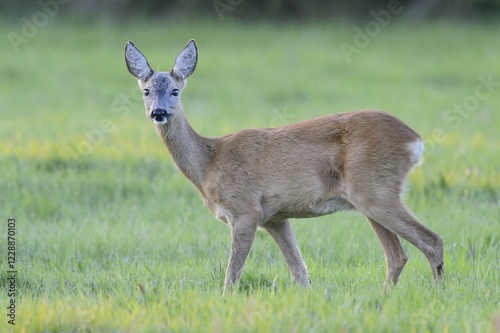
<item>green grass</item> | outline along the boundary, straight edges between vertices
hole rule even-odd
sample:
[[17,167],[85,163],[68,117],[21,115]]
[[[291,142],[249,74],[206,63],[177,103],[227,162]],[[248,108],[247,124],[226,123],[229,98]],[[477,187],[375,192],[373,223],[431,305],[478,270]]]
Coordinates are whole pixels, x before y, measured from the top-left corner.
[[[88,24],[55,18],[15,54],[6,38],[1,40],[0,83],[0,202],[2,226],[0,246],[0,306],[7,312],[6,226],[8,216],[17,218],[17,326],[8,325],[5,314],[0,320],[0,331],[39,332],[394,332],[500,332],[500,156],[499,152],[500,88],[497,83],[490,94],[464,116],[446,121],[445,113],[474,94],[480,78],[492,75],[494,82],[500,82],[499,24],[417,23],[392,23],[347,63],[338,45],[354,41],[353,23],[290,25],[218,23],[132,22],[113,25],[105,21]],[[229,240],[229,229],[210,215],[193,186],[177,170],[144,114],[139,92],[122,59],[125,42],[130,38],[147,56],[153,68],[169,70],[180,49],[194,36],[200,53],[199,65],[182,97],[185,111],[195,130],[207,136],[222,135],[245,128],[276,126],[331,113],[361,109],[383,109],[396,115],[418,131],[428,144],[424,163],[411,174],[406,202],[418,218],[445,239],[445,290],[433,284],[427,261],[411,244],[403,243],[410,257],[398,286],[386,294],[382,291],[385,268],[380,244],[361,214],[341,213],[321,218],[292,222],[309,271],[313,289],[305,292],[294,285],[279,250],[266,233],[258,233],[237,294],[221,297]],[[1,31],[21,31],[21,21],[1,21]]]

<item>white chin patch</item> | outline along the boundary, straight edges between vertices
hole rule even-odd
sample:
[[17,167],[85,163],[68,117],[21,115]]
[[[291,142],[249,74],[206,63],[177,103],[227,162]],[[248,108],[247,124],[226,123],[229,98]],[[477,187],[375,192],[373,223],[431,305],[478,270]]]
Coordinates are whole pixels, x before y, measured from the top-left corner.
[[167,118],[165,117],[160,121],[155,120],[157,119],[153,119],[154,124],[157,125],[163,125],[167,123]]

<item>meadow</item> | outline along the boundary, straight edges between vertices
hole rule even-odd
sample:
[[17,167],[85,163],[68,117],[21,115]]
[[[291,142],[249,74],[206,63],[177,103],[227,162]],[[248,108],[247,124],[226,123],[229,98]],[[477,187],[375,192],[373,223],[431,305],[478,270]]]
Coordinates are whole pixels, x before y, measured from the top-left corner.
[[[0,39],[0,206],[2,226],[0,234],[0,332],[500,332],[500,48],[498,23],[418,22],[394,21],[347,58],[340,45],[356,45],[356,27],[364,29],[365,23],[343,22],[303,23],[262,23],[160,21],[88,22],[55,17],[15,50],[7,38]],[[267,233],[258,232],[237,293],[221,297],[230,239],[229,228],[209,214],[194,187],[177,170],[143,110],[141,92],[125,67],[123,52],[127,40],[132,40],[147,56],[153,69],[170,70],[178,53],[190,38],[196,38],[200,61],[182,97],[187,118],[198,132],[206,136],[219,136],[246,128],[279,126],[331,113],[375,108],[393,113],[419,132],[426,142],[424,162],[410,175],[406,203],[423,223],[441,235],[445,242],[445,266],[444,289],[433,283],[428,261],[409,242],[402,243],[410,258],[397,286],[384,294],[385,261],[379,242],[362,214],[351,212],[292,222],[311,277],[312,290],[302,290],[294,284],[279,250]],[[7,261],[7,218],[16,218],[16,326],[8,324],[9,287]],[[22,21],[1,20],[0,31],[21,33]]]

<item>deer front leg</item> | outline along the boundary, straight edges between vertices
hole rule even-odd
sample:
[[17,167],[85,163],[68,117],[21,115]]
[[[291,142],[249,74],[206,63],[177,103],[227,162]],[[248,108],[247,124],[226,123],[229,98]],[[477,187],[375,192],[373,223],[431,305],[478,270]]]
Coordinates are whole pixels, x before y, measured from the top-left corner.
[[303,287],[310,289],[311,287],[308,277],[307,268],[302,258],[294,233],[288,220],[282,220],[277,222],[269,222],[264,225],[264,229],[271,235],[278,245],[296,282]]
[[231,251],[227,268],[225,280],[224,293],[231,291],[234,285],[238,282],[243,271],[243,268],[253,243],[256,231],[256,223],[249,219],[240,218],[235,221],[231,225],[232,238]]

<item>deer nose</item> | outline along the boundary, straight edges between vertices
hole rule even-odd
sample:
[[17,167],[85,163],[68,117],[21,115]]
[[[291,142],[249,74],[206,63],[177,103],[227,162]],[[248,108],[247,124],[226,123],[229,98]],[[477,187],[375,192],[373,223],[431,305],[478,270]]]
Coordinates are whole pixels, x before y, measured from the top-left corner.
[[167,115],[167,111],[165,109],[161,108],[157,108],[153,110],[151,116],[154,117],[158,117],[158,116],[160,117],[165,116]]
[[161,108],[157,108],[152,111],[150,116],[153,121],[158,124],[164,124],[173,114],[168,113],[166,109]]

